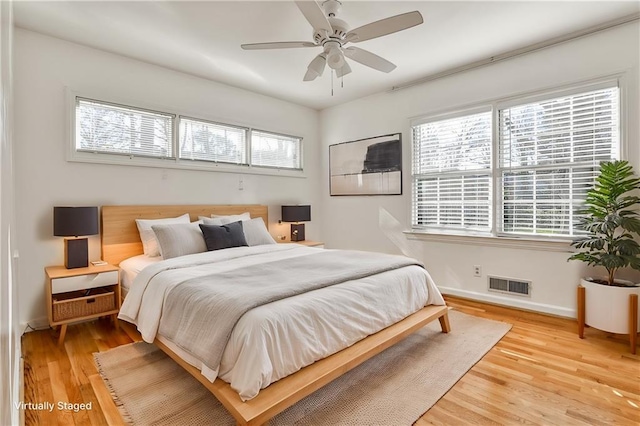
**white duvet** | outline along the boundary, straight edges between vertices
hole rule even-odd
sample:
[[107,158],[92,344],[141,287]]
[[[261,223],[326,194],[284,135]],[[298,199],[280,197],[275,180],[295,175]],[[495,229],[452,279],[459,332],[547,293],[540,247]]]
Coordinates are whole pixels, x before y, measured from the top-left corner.
[[152,343],[156,337],[167,345],[187,362],[199,369],[208,380],[213,381],[218,377],[227,382],[245,400],[255,397],[261,389],[309,364],[332,354],[404,318],[428,304],[443,305],[444,301],[429,275],[422,267],[411,266],[336,285],[260,306],[246,313],[235,326],[217,371],[209,369],[158,333],[165,295],[173,288],[188,279],[216,272],[227,271],[259,263],[305,255],[312,251],[323,250],[292,244],[235,248],[203,253],[166,260],[146,267],[136,277],[122,306],[119,317],[135,324],[146,342]]
[[143,269],[152,264],[157,263],[163,260],[161,256],[150,257],[152,256],[142,255],[138,255],[120,262],[119,266],[121,270],[121,289],[125,297],[135,278]]

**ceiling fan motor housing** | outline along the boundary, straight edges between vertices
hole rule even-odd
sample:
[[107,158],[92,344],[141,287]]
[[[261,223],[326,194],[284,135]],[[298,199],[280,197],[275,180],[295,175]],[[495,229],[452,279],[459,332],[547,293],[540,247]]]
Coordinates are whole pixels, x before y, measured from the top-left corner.
[[333,31],[333,37],[338,37],[343,40],[348,32],[349,28],[348,24],[344,20],[337,18],[333,17],[329,17],[328,19],[332,27]]
[[313,38],[316,44],[323,44],[327,41],[339,41],[342,45],[342,42],[345,38],[348,32],[349,28],[348,24],[343,20],[336,17],[336,15],[340,12],[341,6],[341,2],[337,0],[327,0],[322,3],[322,7],[329,23],[331,24],[332,33],[328,33],[323,30],[317,30],[314,28]]
[[345,38],[349,30],[349,26],[344,20],[333,17],[329,17],[328,20],[331,25],[333,31],[332,33],[328,33],[323,30],[314,30],[313,39],[316,44],[323,44],[323,42],[331,40],[338,41],[342,42]]

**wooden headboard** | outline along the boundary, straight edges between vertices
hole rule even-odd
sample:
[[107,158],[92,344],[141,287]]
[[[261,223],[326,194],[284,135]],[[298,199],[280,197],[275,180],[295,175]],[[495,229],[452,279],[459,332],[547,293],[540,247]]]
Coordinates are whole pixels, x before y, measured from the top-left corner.
[[101,206],[101,220],[102,228],[101,237],[102,259],[116,266],[123,260],[143,253],[143,249],[135,219],[156,219],[181,216],[186,213],[190,214],[191,221],[197,220],[198,216],[223,215],[234,215],[249,212],[252,218],[262,217],[268,227],[268,208],[264,205],[142,205],[138,206]]

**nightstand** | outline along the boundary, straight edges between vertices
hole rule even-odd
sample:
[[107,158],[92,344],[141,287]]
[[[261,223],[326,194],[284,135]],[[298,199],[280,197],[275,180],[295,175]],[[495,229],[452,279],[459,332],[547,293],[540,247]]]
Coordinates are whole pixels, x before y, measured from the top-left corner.
[[61,324],[60,336],[57,343],[61,345],[65,337],[68,323],[92,319],[104,316],[111,316],[115,327],[118,328],[117,315],[119,311],[121,298],[119,268],[112,265],[91,266],[87,267],[68,269],[63,266],[50,266],[45,268],[47,278],[47,306],[49,325],[55,328]]
[[280,241],[280,243],[294,243],[304,245],[309,247],[324,248],[324,242],[313,241],[307,240],[303,240],[305,241]]

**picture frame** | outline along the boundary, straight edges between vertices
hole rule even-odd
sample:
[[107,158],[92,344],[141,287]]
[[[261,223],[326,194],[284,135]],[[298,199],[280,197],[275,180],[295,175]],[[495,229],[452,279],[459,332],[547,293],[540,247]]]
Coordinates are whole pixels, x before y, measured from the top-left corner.
[[335,144],[329,146],[329,166],[330,196],[391,195],[402,195],[402,133],[395,133]]

